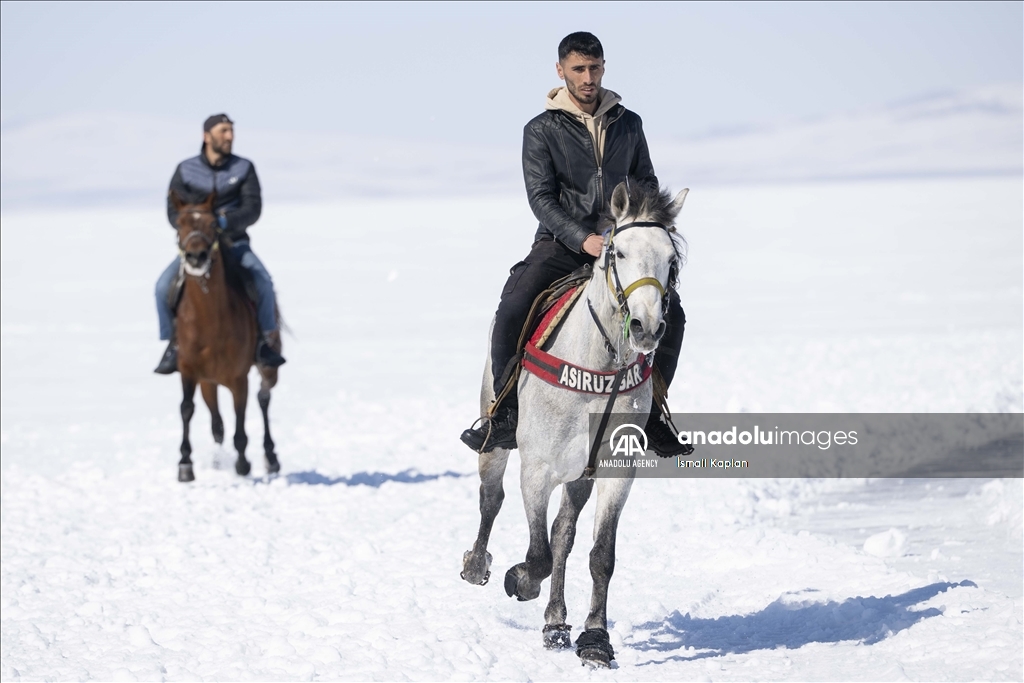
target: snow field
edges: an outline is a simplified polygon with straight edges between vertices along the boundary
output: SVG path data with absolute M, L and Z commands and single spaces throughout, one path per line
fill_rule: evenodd
M 546 653 L 539 640 L 545 598 L 527 604 L 510 601 L 500 588 L 503 570 L 520 559 L 527 540 L 514 471 L 506 477 L 508 498 L 493 535 L 494 575 L 487 587 L 472 587 L 459 580 L 461 552 L 470 546 L 475 525 L 476 481 L 452 472 L 366 483 L 314 483 L 301 473 L 266 481 L 237 478 L 232 472 L 200 468 L 195 486 L 181 487 L 163 472 L 136 469 L 114 476 L 83 467 L 55 480 L 16 471 L 4 473 L 4 679 L 265 679 L 418 680 L 457 679 L 680 680 L 890 679 L 895 670 L 912 679 L 1012 679 L 1020 675 L 1020 592 L 1003 594 L 1004 573 L 1020 560 L 1020 538 L 1011 539 L 1007 522 L 987 523 L 1003 507 L 1020 503 L 1019 490 L 969 482 L 969 496 L 918 500 L 916 524 L 903 527 L 925 545 L 900 567 L 818 531 L 797 530 L 808 506 L 829 495 L 864 500 L 865 482 L 643 481 L 623 514 L 609 607 L 611 635 L 619 668 L 610 673 L 588 672 L 570 652 Z M 588 540 L 593 515 L 585 514 L 568 570 L 569 623 L 581 624 L 589 603 Z M 960 508 L 960 529 L 919 523 L 953 502 Z M 883 521 L 890 514 L 885 504 L 859 505 L 859 513 Z M 973 534 L 986 527 L 1004 542 L 974 544 Z M 968 550 L 987 554 L 983 561 L 959 556 Z M 851 518 L 832 511 L 832 527 Z M 440 453 L 427 462 L 436 473 Z
M 0 625 L 3 679 L 643 680 L 1019 680 L 1022 676 L 1022 486 L 1020 480 L 639 480 L 623 514 L 608 607 L 617 669 L 589 672 L 572 653 L 543 651 L 540 632 L 547 593 L 532 603 L 514 603 L 502 591 L 503 571 L 523 558 L 528 540 L 514 455 L 506 475 L 506 500 L 492 536 L 492 579 L 486 587 L 471 587 L 457 576 L 478 524 L 475 458 L 456 438 L 474 415 L 487 325 L 507 269 L 525 254 L 534 228 L 522 199 L 353 201 L 334 205 L 272 206 L 252 232 L 255 249 L 273 274 L 293 337 L 285 337 L 286 364 L 270 408 L 283 474 L 265 481 L 259 439 L 263 430 L 254 400 L 247 416 L 253 477 L 234 476 L 231 453 L 213 446 L 206 407 L 198 408 L 192 430 L 197 482 L 177 484 L 179 382 L 149 374 L 163 346 L 156 342 L 151 285 L 172 254 L 172 235 L 158 210 L 10 213 L 2 219 L 2 431 Z M 718 189 L 691 191 L 680 226 L 692 246 L 682 288 L 688 323 L 682 366 L 670 399 L 676 412 L 765 411 L 1020 411 L 1022 407 L 1022 190 L 1019 180 L 977 180 Z M 584 511 L 567 575 L 568 620 L 580 630 L 589 602 L 592 505 Z

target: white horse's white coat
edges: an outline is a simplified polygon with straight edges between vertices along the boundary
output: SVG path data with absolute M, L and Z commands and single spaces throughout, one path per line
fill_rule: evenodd
M 521 372 L 518 386 L 520 410 L 517 437 L 521 458 L 521 485 L 530 531 L 530 545 L 525 562 L 510 569 L 505 578 L 506 591 L 524 601 L 538 597 L 542 579 L 552 575 L 551 596 L 546 613 L 545 643 L 550 647 L 569 645 L 563 594 L 565 561 L 574 539 L 576 519 L 594 487 L 594 480 L 581 479 L 590 453 L 589 415 L 604 412 L 609 397 L 575 392 L 556 387 L 527 372 Z M 605 273 L 603 256 L 595 262 L 593 278 L 566 319 L 548 352 L 575 365 L 605 372 L 613 372 L 635 360 L 637 353 L 653 354 L 664 328 L 661 294 L 655 286 L 640 286 L 627 299 L 633 320 L 628 339 L 623 339 L 623 319 Z M 586 630 L 606 629 L 607 586 L 614 566 L 614 545 L 617 522 L 634 480 L 630 477 L 597 479 L 597 505 L 591 566 L 595 586 Z M 605 241 L 605 249 L 615 249 L 619 281 L 624 289 L 641 278 L 653 277 L 667 287 L 676 252 L 670 233 L 659 227 L 633 227 Z M 489 575 L 490 555 L 485 551 L 491 527 L 504 496 L 501 483 L 509 451 L 497 450 L 480 455 L 481 497 L 481 526 L 475 546 L 465 554 L 463 577 L 472 583 L 484 583 Z M 652 381 L 616 397 L 615 413 L 648 415 L 652 401 Z M 617 226 L 650 218 L 631 209 L 624 184 L 613 192 L 611 211 Z M 552 491 L 564 484 L 562 503 L 548 543 L 547 508 Z M 610 353 L 587 307 L 588 300 L 612 340 L 619 345 L 617 354 Z M 491 371 L 487 362 L 481 396 L 482 413 L 493 400 Z M 668 211 L 674 217 L 682 207 L 687 190 L 681 191 Z

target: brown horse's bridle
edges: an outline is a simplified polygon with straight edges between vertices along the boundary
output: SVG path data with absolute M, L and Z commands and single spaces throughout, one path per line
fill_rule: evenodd
M 184 240 L 178 239 L 178 248 L 180 257 L 181 271 L 191 276 L 196 277 L 204 294 L 209 292 L 205 280 L 209 280 L 213 253 L 219 250 L 219 240 L 214 239 L 212 240 L 205 234 L 199 230 L 193 230 L 185 236 Z M 186 249 L 190 243 L 197 238 L 203 240 L 211 253 L 204 269 L 194 272 L 188 264 Z M 191 211 L 195 214 L 213 214 L 209 211 Z

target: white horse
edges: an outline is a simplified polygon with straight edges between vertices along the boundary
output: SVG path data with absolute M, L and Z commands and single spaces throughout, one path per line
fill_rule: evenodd
M 684 189 L 673 200 L 668 193 L 620 184 L 614 189 L 610 209 L 614 228 L 606 232 L 603 255 L 596 260 L 593 276 L 564 321 L 548 353 L 576 366 L 606 373 L 615 372 L 634 362 L 640 353 L 651 356 L 664 332 L 665 293 L 672 284 L 672 269 L 680 267 L 682 238 L 674 239 L 674 222 L 689 191 Z M 574 392 L 554 385 L 529 372 L 519 374 L 519 415 L 517 437 L 521 458 L 521 486 L 531 534 L 525 561 L 509 569 L 505 577 L 505 592 L 523 601 L 538 598 L 544 578 L 552 577 L 549 602 L 545 612 L 544 643 L 547 648 L 570 647 L 571 641 L 564 596 L 565 563 L 574 541 L 578 516 L 594 489 L 595 479 L 583 476 L 591 457 L 590 414 L 605 412 L 610 396 Z M 606 616 L 608 585 L 613 572 L 617 523 L 632 485 L 634 471 L 623 478 L 597 478 L 597 508 L 590 566 L 593 583 L 591 607 L 583 632 L 577 640 L 577 654 L 584 663 L 608 667 L 614 654 L 608 638 Z M 491 556 L 486 550 L 492 526 L 504 498 L 502 480 L 510 451 L 497 449 L 479 456 L 481 524 L 473 549 L 464 554 L 462 578 L 480 586 L 488 580 Z M 645 421 L 652 404 L 652 382 L 647 381 L 615 398 L 612 408 L 616 414 L 635 414 Z M 557 485 L 564 485 L 560 509 L 552 525 L 550 545 L 546 529 L 549 498 Z M 481 409 L 485 414 L 494 398 L 491 367 L 487 363 L 482 384 Z

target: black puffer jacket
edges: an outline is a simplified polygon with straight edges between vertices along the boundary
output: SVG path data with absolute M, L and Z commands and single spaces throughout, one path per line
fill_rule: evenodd
M 628 177 L 645 185 L 657 187 L 658 182 L 650 157 L 640 116 L 617 104 L 607 114 L 604 155 L 601 168 L 597 165 L 593 139 L 583 123 L 562 110 L 547 110 L 530 121 L 524 128 L 523 157 L 523 171 L 530 206 L 540 223 L 534 239 L 556 239 L 574 252 L 580 253 L 585 239 L 596 231 L 600 213 L 607 207 L 615 186 Z
M 231 154 L 215 167 L 209 164 L 203 149 L 199 155 L 186 160 L 179 164 L 170 182 L 167 204 L 167 215 L 171 226 L 176 228 L 177 215 L 170 197 L 170 191 L 176 192 L 181 199 L 188 203 L 200 203 L 212 192 L 216 191 L 214 211 L 225 216 L 227 225 L 224 233 L 234 241 L 248 238 L 247 229 L 259 219 L 262 206 L 260 184 L 253 164 L 247 159 Z

